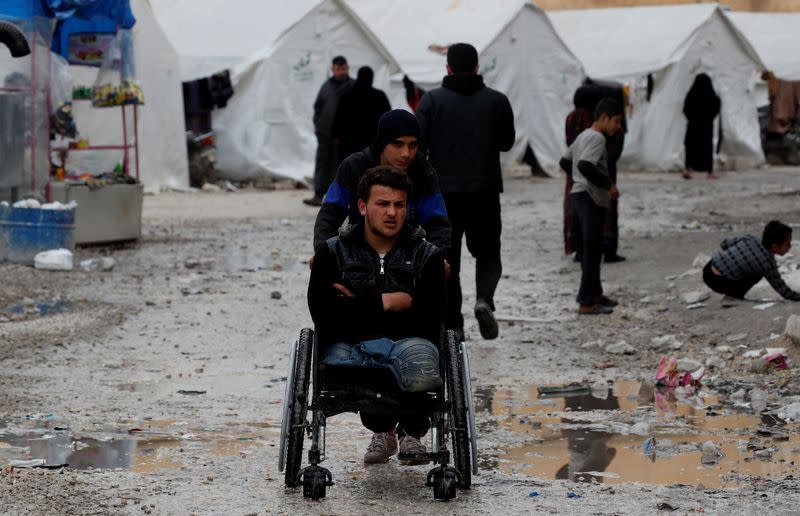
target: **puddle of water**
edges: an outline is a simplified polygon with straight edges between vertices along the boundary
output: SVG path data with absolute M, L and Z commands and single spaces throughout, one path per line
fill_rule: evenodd
M 190 430 L 185 423 L 174 421 L 151 421 L 142 427 L 125 433 L 117 432 L 78 435 L 55 419 L 46 418 L 41 420 L 24 420 L 9 424 L 0 420 L 0 466 L 14 460 L 43 459 L 48 466 L 65 464 L 74 469 L 105 469 L 122 468 L 145 474 L 164 469 L 180 468 L 182 464 L 173 460 L 182 449 L 190 449 L 194 454 L 203 449 L 213 456 L 222 457 L 237 456 L 251 446 L 261 446 L 253 434 L 222 434 L 202 430 Z M 181 427 L 186 431 L 166 433 L 167 429 L 174 430 Z
M 788 437 L 781 440 L 755 434 L 762 422 L 759 415 L 734 411 L 725 407 L 715 395 L 680 400 L 664 392 L 640 396 L 640 382 L 619 381 L 610 389 L 563 397 L 540 397 L 536 386 L 523 392 L 490 388 L 476 389 L 476 410 L 488 412 L 497 418 L 500 433 L 510 432 L 527 440 L 523 446 L 509 446 L 490 464 L 508 473 L 519 473 L 548 478 L 611 483 L 636 482 L 659 484 L 702 484 L 708 487 L 731 487 L 739 484 L 745 475 L 777 479 L 796 473 L 795 463 L 800 456 L 800 424 L 781 428 Z M 701 444 L 710 440 L 725 454 L 716 465 L 701 465 Z M 748 441 L 755 438 L 760 446 L 772 449 L 772 458 L 760 458 L 747 448 Z M 655 456 L 644 453 L 645 440 L 655 437 Z M 644 435 L 633 434 L 630 430 L 639 431 L 646 423 Z

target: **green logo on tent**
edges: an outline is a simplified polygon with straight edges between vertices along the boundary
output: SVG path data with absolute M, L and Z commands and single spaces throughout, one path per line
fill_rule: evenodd
M 305 56 L 300 58 L 296 64 L 292 68 L 295 81 L 305 82 L 313 80 L 313 70 L 310 66 L 312 62 L 311 54 L 309 51 Z

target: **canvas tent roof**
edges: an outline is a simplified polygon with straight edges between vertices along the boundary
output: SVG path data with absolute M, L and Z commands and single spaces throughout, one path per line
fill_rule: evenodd
M 763 13 L 741 12 L 726 12 L 726 14 L 748 39 L 765 64 L 766 68 L 774 72 L 777 78 L 787 80 L 800 80 L 800 59 L 797 54 L 800 43 L 800 13 Z
M 389 0 L 345 0 L 364 19 L 400 63 L 404 73 L 424 89 L 439 87 L 446 72 L 445 47 L 457 42 L 470 42 L 480 53 L 481 72 L 487 85 L 507 94 L 515 112 L 517 141 L 512 151 L 504 156 L 505 163 L 519 159 L 529 143 L 540 163 L 547 171 L 556 172 L 558 160 L 563 151 L 563 120 L 572 108 L 572 94 L 584 77 L 580 63 L 556 33 L 546 14 L 530 2 L 522 0 L 409 0 L 403 2 Z M 401 83 L 393 81 L 389 95 L 396 105 L 407 106 Z M 437 53 L 429 49 L 431 45 L 441 47 Z
M 274 15 L 283 22 L 279 31 L 273 18 L 257 40 L 247 36 L 248 45 L 237 42 L 229 49 L 216 50 L 218 56 L 225 55 L 231 69 L 234 94 L 226 107 L 213 111 L 213 127 L 217 135 L 218 169 L 226 178 L 238 180 L 267 176 L 281 176 L 300 180 L 313 175 L 315 153 L 317 145 L 313 124 L 313 104 L 320 87 L 329 76 L 332 58 L 339 53 L 346 56 L 352 70 L 364 65 L 371 66 L 375 74 L 374 85 L 386 89 L 390 75 L 400 71 L 396 62 L 359 18 L 340 0 L 300 0 L 291 5 L 279 0 L 263 0 L 242 2 L 253 8 L 244 19 L 241 12 L 220 7 L 223 3 L 216 0 L 195 0 L 182 3 L 186 11 L 182 17 L 184 24 L 193 24 L 196 10 L 201 23 L 205 23 L 205 11 L 216 5 L 218 41 L 222 44 L 228 39 L 236 39 L 246 22 L 252 30 L 258 31 L 258 21 Z M 208 39 L 202 31 L 192 30 L 193 39 Z M 187 38 L 185 34 L 178 35 L 180 27 L 174 26 L 175 40 Z M 183 40 L 184 49 L 195 47 L 189 41 Z M 183 56 L 190 63 L 196 62 L 192 55 Z
M 131 6 L 137 21 L 133 28 L 137 78 L 145 94 L 145 105 L 139 107 L 138 131 L 140 159 L 141 180 L 147 192 L 156 192 L 165 188 L 188 188 L 188 170 L 181 84 L 178 74 L 178 58 L 171 44 L 156 21 L 148 0 L 131 0 Z M 73 106 L 79 131 L 95 145 L 118 145 L 123 139 L 120 108 L 94 108 L 88 103 L 78 102 Z M 111 170 L 120 159 L 122 153 L 108 152 L 75 153 L 66 163 L 90 170 Z M 98 73 L 97 67 L 71 66 L 75 84 L 92 85 Z M 129 169 L 134 173 L 133 155 Z M 129 131 L 133 127 L 129 120 Z
M 722 101 L 723 154 L 752 163 L 763 161 L 757 117 L 755 85 L 763 65 L 758 55 L 746 39 L 715 4 L 555 11 L 549 13 L 553 23 L 568 45 L 581 60 L 590 77 L 620 81 L 630 86 L 634 105 L 623 155 L 624 165 L 665 170 L 683 167 L 683 139 L 686 121 L 682 113 L 683 100 L 696 74 L 704 72 L 709 74 Z M 648 73 L 654 82 L 652 99 L 644 100 Z

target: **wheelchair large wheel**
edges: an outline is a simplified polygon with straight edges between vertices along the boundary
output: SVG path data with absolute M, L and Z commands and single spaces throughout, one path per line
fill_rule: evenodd
M 472 463 L 470 458 L 471 444 L 468 430 L 467 409 L 467 393 L 465 389 L 463 364 L 463 360 L 460 350 L 460 344 L 454 332 L 447 331 L 447 380 L 450 405 L 449 411 L 450 431 L 452 442 L 454 465 L 460 476 L 459 489 L 469 489 L 471 485 Z
M 282 434 L 281 446 L 285 448 L 285 461 L 283 461 L 285 476 L 285 486 L 294 487 L 298 485 L 298 477 L 302 463 L 303 441 L 307 422 L 306 418 L 309 399 L 309 390 L 313 343 L 313 330 L 306 328 L 301 331 L 294 355 L 294 368 L 290 363 L 290 375 L 287 379 L 283 427 L 285 431 L 285 438 Z

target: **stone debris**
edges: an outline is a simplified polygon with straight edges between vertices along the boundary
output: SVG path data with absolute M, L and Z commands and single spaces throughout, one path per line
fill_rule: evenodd
M 701 459 L 701 464 L 706 465 L 711 465 L 719 463 L 720 458 L 724 457 L 724 452 L 716 446 L 714 442 L 709 440 L 703 443 L 701 447 L 702 454 Z
M 678 350 L 684 345 L 673 335 L 662 335 L 664 336 L 655 337 L 651 339 L 650 344 L 650 348 L 656 350 Z
M 702 363 L 696 360 L 689 358 L 682 358 L 678 360 L 678 371 L 695 371 L 703 367 Z
M 716 369 L 723 369 L 727 366 L 725 360 L 720 357 L 716 356 L 707 357 L 705 362 L 705 366 Z
M 624 340 L 621 340 L 613 344 L 608 345 L 605 349 L 606 352 L 613 354 L 627 355 L 631 355 L 636 353 L 636 349 Z
M 800 343 L 800 316 L 796 315 L 792 315 L 788 318 L 785 329 L 784 334 L 796 343 Z
M 710 291 L 706 290 L 698 290 L 684 293 L 680 296 L 682 301 L 686 304 L 690 305 L 694 304 L 699 303 L 706 300 L 710 298 Z
M 738 334 L 733 334 L 726 337 L 726 341 L 731 343 L 743 340 L 748 337 L 748 333 L 736 333 Z

